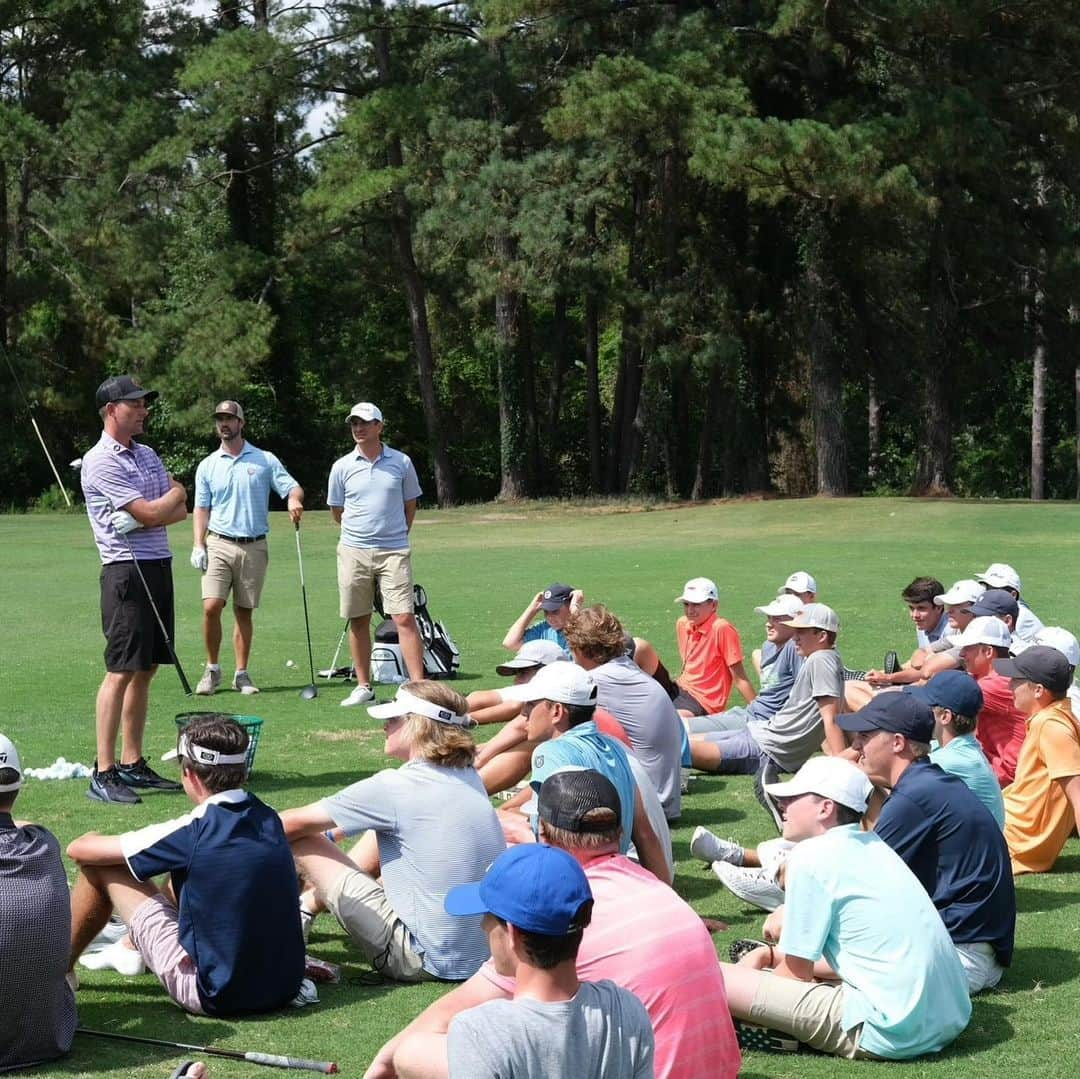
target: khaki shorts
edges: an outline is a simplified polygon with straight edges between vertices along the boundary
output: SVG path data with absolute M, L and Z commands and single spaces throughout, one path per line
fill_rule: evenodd
M 184 1009 L 192 1014 L 205 1014 L 197 990 L 197 970 L 193 960 L 180 944 L 177 910 L 163 894 L 148 898 L 136 908 L 129 924 L 131 938 L 147 966 L 157 977 L 172 999 Z
M 340 618 L 348 619 L 372 614 L 374 585 L 377 580 L 381 591 L 383 610 L 388 615 L 413 613 L 413 588 L 409 550 L 387 550 L 351 547 L 338 543 L 337 556 Z
M 231 590 L 234 604 L 239 607 L 253 609 L 258 607 L 266 575 L 268 560 L 268 550 L 266 538 L 242 545 L 208 533 L 206 540 L 208 559 L 208 568 L 202 576 L 202 598 L 227 600 Z
M 862 1023 L 848 1030 L 843 1029 L 844 991 L 841 984 L 808 983 L 764 971 L 750 1011 L 750 1021 L 791 1034 L 795 1038 L 821 1052 L 851 1059 L 879 1059 L 872 1054 L 860 1050 Z
M 359 948 L 377 971 L 395 980 L 406 982 L 429 981 L 433 977 L 424 970 L 420 956 L 414 951 L 410 932 L 393 910 L 381 885 L 362 871 L 345 869 L 338 877 L 326 897 L 326 906 L 347 932 L 351 941 Z

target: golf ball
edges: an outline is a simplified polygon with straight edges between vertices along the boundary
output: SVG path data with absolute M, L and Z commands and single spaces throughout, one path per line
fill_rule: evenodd
M 286 667 L 291 668 L 295 667 L 295 663 L 294 661 L 290 659 L 290 660 L 286 661 Z

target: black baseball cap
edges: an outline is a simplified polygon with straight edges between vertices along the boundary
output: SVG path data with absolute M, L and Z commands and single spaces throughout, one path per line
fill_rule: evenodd
M 929 743 L 933 737 L 934 725 L 934 715 L 929 705 L 908 693 L 887 691 L 878 694 L 863 708 L 856 712 L 838 716 L 836 722 L 841 729 L 850 732 L 866 732 L 880 730 L 903 734 L 914 741 Z
M 150 402 L 159 396 L 158 392 L 141 387 L 130 375 L 111 376 L 103 382 L 96 391 L 96 407 L 100 408 L 109 403 L 144 399 Z
M 596 771 L 584 769 L 570 769 L 554 773 L 542 782 L 538 795 L 538 816 L 552 826 L 573 833 L 608 832 L 621 823 L 621 804 L 618 792 L 610 779 Z M 609 810 L 611 814 L 596 814 L 597 819 L 590 821 L 583 819 L 597 809 Z
M 543 592 L 541 608 L 546 611 L 557 611 L 563 606 L 569 603 L 573 592 L 572 586 L 557 582 L 548 586 Z
M 1010 678 L 1018 678 L 1042 685 L 1051 692 L 1060 695 L 1067 691 L 1072 681 L 1072 669 L 1064 655 L 1056 648 L 1036 645 L 1026 649 L 1018 655 L 1005 659 L 994 660 L 993 667 L 998 673 Z

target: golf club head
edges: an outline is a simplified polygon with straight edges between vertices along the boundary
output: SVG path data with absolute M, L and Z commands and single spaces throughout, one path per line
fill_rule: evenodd
M 309 684 L 300 691 L 299 696 L 302 699 L 307 700 L 311 700 L 318 697 L 318 688 L 313 684 Z

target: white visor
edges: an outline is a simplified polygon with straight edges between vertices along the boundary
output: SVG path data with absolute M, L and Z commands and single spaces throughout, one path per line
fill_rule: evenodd
M 230 754 L 214 750 L 188 741 L 186 734 L 181 733 L 179 740 L 178 748 L 167 753 L 162 756 L 162 761 L 183 757 L 192 762 L 198 764 L 212 766 L 243 764 L 247 764 L 247 751 L 234 754 Z
M 472 727 L 476 723 L 467 715 L 461 715 L 416 696 L 405 690 L 398 688 L 394 700 L 368 708 L 368 714 L 374 718 L 381 720 L 397 718 L 413 713 L 422 715 L 437 722 L 464 727 Z

